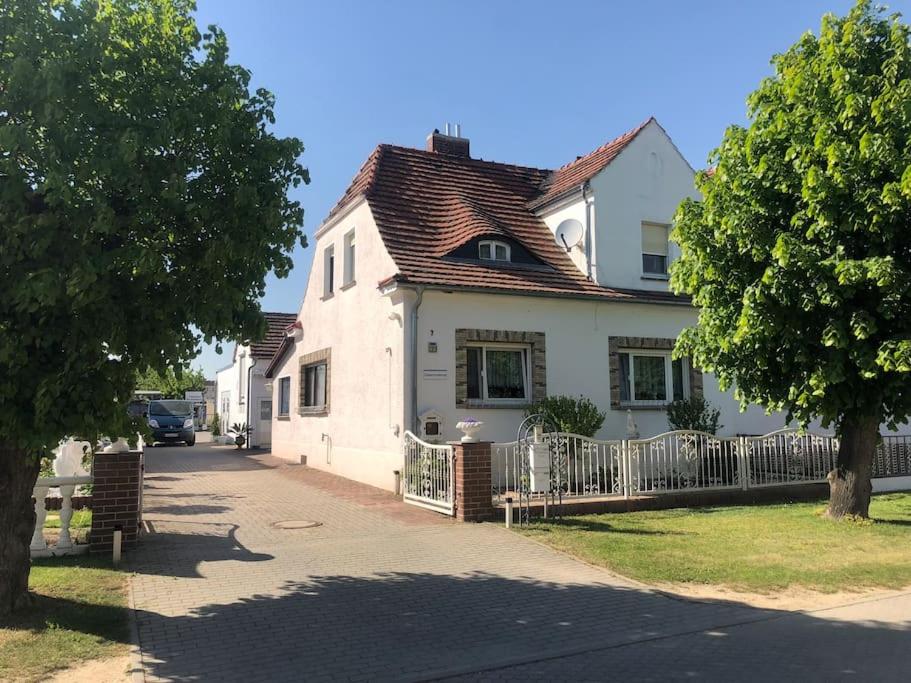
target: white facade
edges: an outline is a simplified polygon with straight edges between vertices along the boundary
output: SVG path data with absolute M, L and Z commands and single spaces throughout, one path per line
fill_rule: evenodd
M 377 283 L 397 271 L 383 244 L 367 204 L 361 200 L 319 231 L 315 237 L 313 262 L 299 318 L 303 329 L 302 337 L 286 355 L 273 373 L 272 384 L 274 410 L 272 452 L 279 457 L 318 468 L 387 489 L 393 488 L 393 471 L 401 467 L 400 441 L 405 409 L 403 302 L 378 292 Z M 305 355 L 329 349 L 328 409 L 318 414 L 300 414 L 301 360 Z M 344 283 L 346 243 L 354 231 L 354 282 Z M 289 415 L 279 415 L 279 384 L 284 376 L 291 380 Z M 326 252 L 331 247 L 334 251 L 334 293 L 326 297 Z
M 216 377 L 216 409 L 219 415 L 222 433 L 226 433 L 235 424 L 247 424 L 251 428 L 250 437 L 250 445 L 254 447 L 265 447 L 271 444 L 270 434 L 272 425 L 271 412 L 272 389 L 271 381 L 263 376 L 269 360 L 261 358 L 253 358 L 249 345 L 236 345 L 234 353 L 234 359 L 232 364 L 218 371 Z
M 698 198 L 694 183 L 694 172 L 658 123 L 653 120 L 625 147 L 613 161 L 590 180 L 585 202 L 581 190 L 568 197 L 538 212 L 552 232 L 566 218 L 576 219 L 587 228 L 592 264 L 592 276 L 601 285 L 614 288 L 662 291 L 668 291 L 668 280 L 644 274 L 642 270 L 642 223 L 670 226 L 677 208 L 684 197 Z M 587 274 L 586 245 L 584 241 L 571 249 L 570 256 L 581 272 Z M 668 247 L 668 263 L 680 252 L 672 242 Z

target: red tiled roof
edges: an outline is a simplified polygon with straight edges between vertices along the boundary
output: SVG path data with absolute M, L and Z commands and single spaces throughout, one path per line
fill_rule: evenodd
M 554 171 L 549 178 L 543 188 L 543 193 L 531 203 L 531 207 L 539 207 L 572 191 L 577 191 L 581 184 L 592 178 L 615 159 L 626 146 L 650 123 L 656 120 L 651 117 L 638 126 L 618 137 L 606 143 L 592 152 Z
M 285 337 L 285 332 L 288 327 L 296 321 L 298 315 L 291 313 L 265 312 L 264 315 L 267 321 L 268 327 L 266 335 L 264 339 L 250 344 L 251 356 L 255 358 L 262 358 L 271 359 L 275 354 L 281 345 Z
M 366 197 L 384 243 L 399 271 L 387 281 L 487 291 L 517 291 L 526 293 L 682 303 L 688 300 L 663 292 L 611 289 L 589 281 L 555 242 L 551 231 L 529 207 L 560 187 L 570 188 L 586 173 L 600 171 L 647 124 L 643 124 L 580 161 L 596 156 L 598 160 L 576 167 L 576 162 L 555 172 L 391 145 L 380 145 L 372 153 L 328 217 L 335 216 L 357 197 Z M 490 234 L 516 240 L 541 262 L 541 266 L 491 265 L 447 257 L 454 249 L 477 237 Z

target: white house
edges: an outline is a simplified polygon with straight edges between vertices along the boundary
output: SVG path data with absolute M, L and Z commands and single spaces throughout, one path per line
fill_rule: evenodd
M 226 433 L 235 424 L 246 424 L 251 428 L 250 445 L 258 447 L 268 446 L 271 442 L 272 412 L 272 392 L 271 381 L 265 378 L 265 369 L 285 337 L 286 329 L 295 323 L 297 316 L 292 313 L 272 313 L 264 313 L 268 326 L 267 334 L 262 341 L 245 344 L 237 344 L 234 349 L 232 363 L 218 371 L 216 377 L 216 409 L 219 415 L 222 433 Z
M 402 430 L 443 440 L 458 438 L 457 422 L 468 416 L 484 421 L 484 439 L 512 441 L 528 404 L 549 394 L 586 395 L 608 413 L 600 437 L 623 437 L 628 409 L 633 411 L 643 437 L 667 430 L 666 403 L 699 391 L 721 410 L 722 434 L 764 433 L 782 426 L 782 417 L 754 408 L 742 414 L 732 397 L 719 391 L 715 378 L 669 356 L 680 329 L 695 322 L 696 314 L 688 300 L 668 292 L 667 269 L 676 252 L 667 235 L 675 209 L 684 197 L 695 196 L 694 171 L 653 117 L 618 138 L 554 171 L 472 159 L 467 139 L 433 132 L 424 150 L 382 145 L 375 149 L 315 235 L 315 256 L 295 335 L 287 338 L 265 370 L 273 389 L 272 453 L 387 489 L 393 486 L 392 471 L 401 467 Z

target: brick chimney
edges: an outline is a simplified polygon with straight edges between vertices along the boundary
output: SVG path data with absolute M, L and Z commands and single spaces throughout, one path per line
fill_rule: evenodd
M 470 157 L 469 146 L 469 139 L 460 136 L 460 124 L 454 125 L 454 135 L 449 134 L 451 129 L 448 123 L 445 134 L 436 129 L 426 138 L 426 147 L 427 151 L 468 158 Z

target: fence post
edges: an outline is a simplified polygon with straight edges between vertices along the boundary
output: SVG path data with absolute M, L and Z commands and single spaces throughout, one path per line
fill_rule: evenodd
M 453 485 L 451 489 L 454 493 L 455 515 L 459 521 L 487 521 L 493 517 L 491 464 L 491 442 L 453 442 L 452 446 L 455 462 L 451 469 Z
M 631 465 L 628 441 L 625 439 L 621 441 L 621 455 L 622 485 L 623 495 L 626 500 L 630 497 L 631 489 Z
M 114 531 L 119 527 L 122 531 L 123 549 L 133 548 L 138 540 L 141 515 L 142 471 L 142 451 L 96 453 L 93 460 L 92 525 L 90 536 L 90 553 L 112 553 L 114 542 Z
M 740 465 L 739 469 L 741 481 L 741 487 L 743 491 L 747 491 L 749 488 L 750 472 L 750 464 L 747 447 L 747 437 L 740 436 L 742 437 L 738 437 L 738 448 Z

